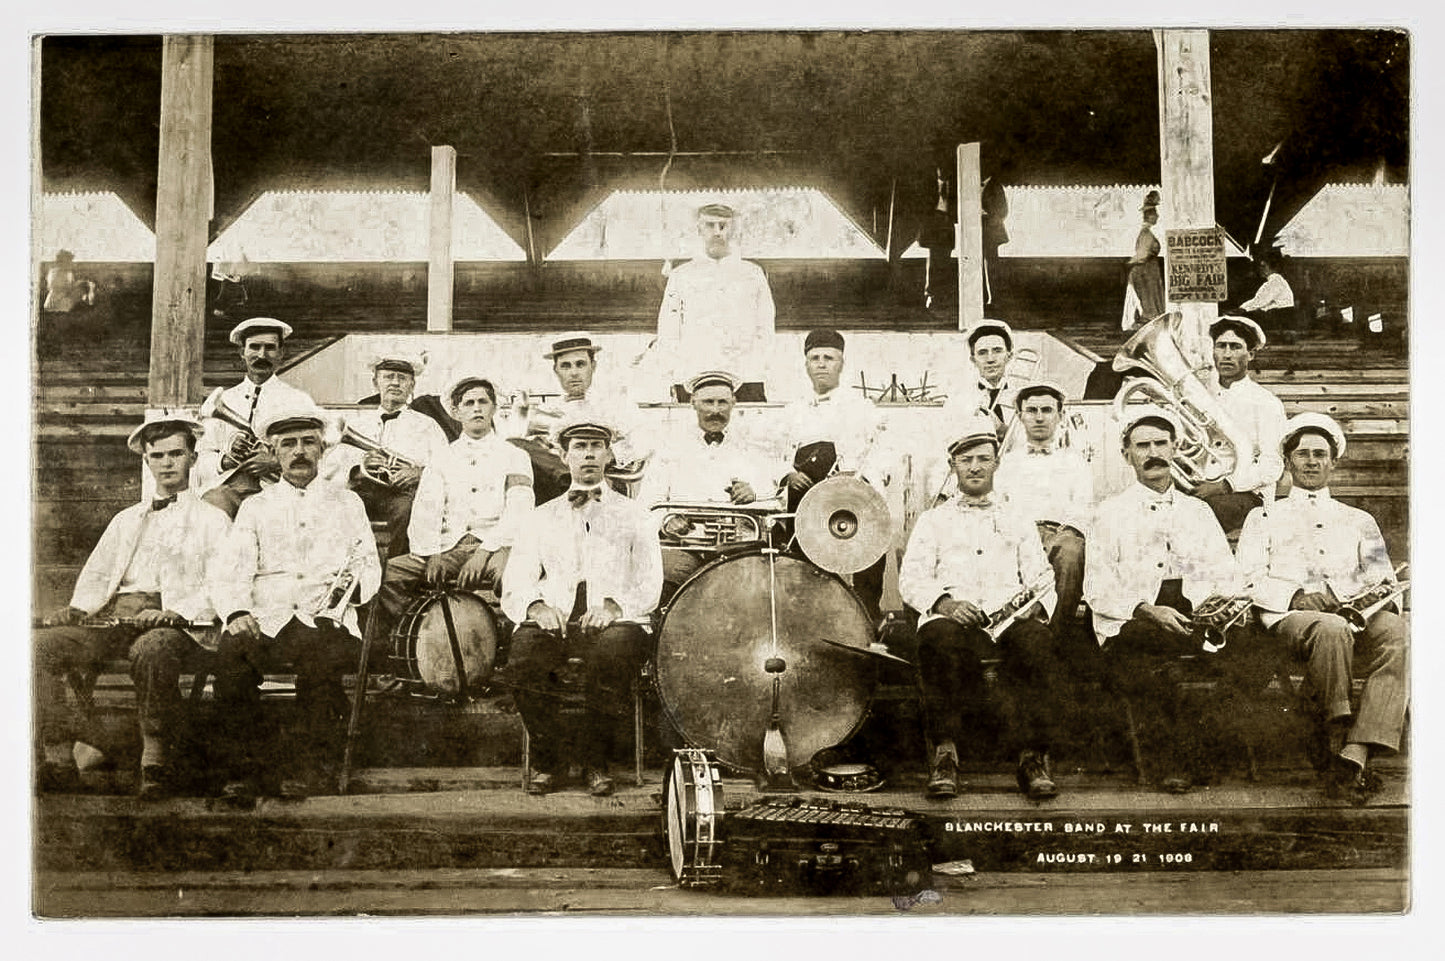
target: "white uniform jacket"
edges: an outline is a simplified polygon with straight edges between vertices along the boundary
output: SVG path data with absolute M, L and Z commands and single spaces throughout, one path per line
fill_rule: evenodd
M 264 635 L 274 637 L 292 617 L 308 627 L 315 626 L 314 613 L 324 605 L 335 575 L 355 550 L 352 569 L 361 588 L 353 603 L 364 603 L 380 586 L 381 567 L 374 537 L 361 500 L 355 493 L 317 479 L 302 490 L 283 480 L 242 502 L 211 586 L 218 611 L 226 618 L 247 610 L 256 618 Z M 360 637 L 354 606 L 348 607 L 342 619 L 345 630 Z
M 218 562 L 231 522 L 223 511 L 201 500 L 193 490 L 178 492 L 175 503 L 156 513 L 148 500 L 131 506 L 115 514 L 82 568 L 69 605 L 90 615 L 102 610 L 125 587 L 125 591 L 159 592 L 163 609 L 173 611 L 192 622 L 208 622 L 216 617 L 207 579 L 218 570 Z M 190 632 L 198 641 L 214 650 L 215 632 Z
M 1218 389 L 1215 393 L 1225 411 L 1250 439 L 1253 449 L 1238 452 L 1237 466 L 1228 479 L 1234 491 L 1258 493 L 1267 503 L 1274 499 L 1275 486 L 1283 472 L 1284 464 L 1280 449 L 1280 443 L 1285 429 L 1286 415 L 1281 401 L 1267 389 L 1246 376 L 1228 387 Z
M 569 615 L 579 582 L 586 581 L 589 606 L 596 606 L 609 597 L 618 604 L 623 620 L 645 622 L 658 603 L 662 584 L 662 560 L 655 524 L 645 507 L 603 485 L 600 499 L 575 509 L 567 497 L 559 497 L 533 509 L 526 517 L 503 576 L 502 611 L 515 623 L 523 622 L 532 603 L 539 600 Z
M 950 395 L 944 404 L 941 420 L 950 429 L 956 424 L 979 415 L 993 417 L 995 405 L 1001 408 L 1004 428 L 1011 423 L 1016 415 L 1015 400 L 1020 384 L 1014 382 L 1007 374 L 1001 379 L 993 404 L 988 403 L 992 389 L 982 378 L 976 378 L 971 385 Z
M 1100 645 L 1117 634 L 1139 604 L 1153 604 L 1165 579 L 1181 578 L 1183 593 L 1195 606 L 1214 593 L 1232 596 L 1242 593 L 1242 575 L 1211 509 L 1201 501 L 1171 488 L 1162 495 L 1137 482 L 1100 504 L 1092 526 L 1084 582 L 1084 598 L 1092 610 L 1095 629 Z
M 1246 519 L 1238 544 L 1238 558 L 1265 626 L 1270 628 L 1288 612 L 1295 592 L 1330 592 L 1340 600 L 1394 577 L 1386 546 L 1375 518 L 1364 511 L 1335 501 L 1326 487 L 1313 493 L 1295 487 L 1287 497 L 1253 510 Z
M 775 308 L 766 276 L 760 267 L 734 253 L 717 261 L 704 255 L 677 266 L 669 276 L 658 315 L 657 346 L 664 354 L 674 375 L 703 361 L 715 369 L 729 370 L 744 381 L 764 380 L 775 335 Z
M 284 382 L 275 374 L 259 386 L 247 378 L 223 391 L 222 398 L 226 406 L 248 421 L 253 427 L 273 410 L 309 405 L 313 403 L 308 394 Z M 207 418 L 204 423 L 204 432 L 197 446 L 198 459 L 192 474 L 194 487 L 202 494 L 225 481 L 234 471 L 221 469 L 221 457 L 228 453 L 234 437 L 239 433 L 238 429 L 216 418 Z
M 448 446 L 446 435 L 434 418 L 404 406 L 396 416 L 383 422 L 381 408 L 345 413 L 343 423 L 387 449 L 423 467 L 435 463 Z M 344 486 L 349 482 L 352 469 L 360 465 L 365 455 L 363 451 L 351 445 L 338 443 L 326 453 L 321 466 L 321 479 Z
M 855 472 L 865 477 L 876 486 L 887 482 L 891 473 L 889 467 L 891 454 L 883 426 L 882 414 L 876 404 L 859 394 L 841 386 L 823 394 L 813 393 L 808 399 L 792 401 L 785 410 L 785 462 L 782 473 L 793 471 L 793 458 L 798 448 L 808 444 L 829 441 L 833 443 L 837 456 L 837 471 Z
M 1002 455 L 994 480 L 995 491 L 1004 501 L 1036 521 L 1052 521 L 1071 526 L 1087 537 L 1094 507 L 1093 474 L 1088 464 L 1075 449 L 1050 447 L 1040 450 L 1025 446 Z
M 649 508 L 664 501 L 730 504 L 732 500 L 726 489 L 733 480 L 743 480 L 752 487 L 758 502 L 776 500 L 777 478 L 773 476 L 775 464 L 765 453 L 742 440 L 734 428 L 725 429 L 723 440 L 717 444 L 706 444 L 702 430 L 694 425 L 677 434 L 672 442 L 658 452 L 650 462 L 638 493 L 637 502 Z
M 1052 582 L 1052 571 L 1042 549 L 1033 518 L 990 496 L 988 506 L 971 506 L 966 498 L 958 496 L 921 514 L 916 522 L 898 571 L 899 591 L 904 601 L 920 613 L 919 627 L 941 616 L 930 612 L 943 595 L 969 602 L 991 615 L 1028 586 L 1044 581 Z M 1054 601 L 1046 598 L 1044 608 L 1051 614 Z
M 483 550 L 492 551 L 512 545 L 519 523 L 535 502 L 532 489 L 533 470 L 527 454 L 492 431 L 476 441 L 462 434 L 424 471 L 413 504 L 408 533 L 411 552 L 425 558 L 453 548 L 467 533 L 479 538 Z M 523 477 L 527 483 L 507 488 L 508 477 Z

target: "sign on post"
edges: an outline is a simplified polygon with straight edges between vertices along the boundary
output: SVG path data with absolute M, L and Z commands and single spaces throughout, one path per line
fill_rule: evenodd
M 1171 229 L 1166 231 L 1167 257 L 1167 283 L 1166 300 L 1176 303 L 1197 302 L 1221 302 L 1227 299 L 1226 254 L 1222 229 L 1216 226 L 1207 228 Z

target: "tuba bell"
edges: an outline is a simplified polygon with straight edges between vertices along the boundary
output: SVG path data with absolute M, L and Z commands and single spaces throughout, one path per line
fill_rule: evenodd
M 1178 329 L 1183 317 L 1175 311 L 1155 318 L 1135 333 L 1120 349 L 1111 363 L 1114 371 L 1141 369 L 1150 376 L 1127 378 L 1114 400 L 1115 418 L 1125 420 L 1125 406 L 1139 399 L 1173 411 L 1182 428 L 1170 472 L 1180 488 L 1190 493 L 1202 483 L 1220 480 L 1231 474 L 1241 458 L 1255 455 L 1249 436 L 1228 415 L 1210 389 L 1205 368 L 1193 369 L 1179 345 Z
M 360 469 L 363 475 L 378 484 L 385 486 L 394 486 L 396 475 L 401 471 L 422 466 L 400 454 L 393 451 L 347 424 L 344 427 L 338 442 L 357 448 L 366 453 L 376 453 L 385 457 L 385 463 L 373 470 L 368 468 L 363 460 Z

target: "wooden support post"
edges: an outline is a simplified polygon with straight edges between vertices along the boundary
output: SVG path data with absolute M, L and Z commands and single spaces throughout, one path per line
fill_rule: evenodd
M 959 276 L 958 288 L 959 330 L 966 330 L 984 318 L 984 296 L 980 148 L 978 142 L 958 145 L 956 172 L 957 213 L 958 217 L 955 246 Z
M 206 298 L 206 252 L 212 204 L 211 153 L 213 38 L 208 35 L 164 36 L 163 44 L 155 232 L 155 255 L 148 399 L 150 407 L 184 406 L 201 400 Z
M 427 331 L 450 331 L 452 327 L 454 276 L 452 229 L 456 174 L 456 150 L 450 146 L 432 147 L 429 218 L 429 256 Z
M 1155 30 L 1158 59 L 1161 175 L 1161 227 L 1168 228 L 1215 227 L 1212 124 L 1212 94 L 1208 30 Z M 1218 306 L 1213 303 L 1168 304 L 1183 315 L 1181 348 L 1196 367 L 1210 363 L 1208 328 L 1218 316 Z M 1164 242 L 1165 272 L 1168 277 L 1168 242 Z

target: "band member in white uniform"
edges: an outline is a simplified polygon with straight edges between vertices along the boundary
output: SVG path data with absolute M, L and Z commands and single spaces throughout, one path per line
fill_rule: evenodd
M 155 483 L 155 497 L 116 513 L 81 570 L 68 606 L 46 617 L 47 626 L 36 632 L 34 661 L 37 728 L 44 756 L 36 769 L 41 790 L 67 790 L 78 786 L 75 744 L 87 744 L 95 757 L 93 719 L 66 707 L 67 674 L 93 672 L 105 659 L 129 657 L 142 744 L 139 791 L 143 798 L 161 797 L 175 786 L 169 754 L 182 704 L 178 683 L 181 671 L 205 649 L 216 649 L 216 631 L 188 629 L 187 624 L 210 624 L 216 617 L 206 583 L 231 523 L 222 511 L 202 501 L 189 486 L 201 426 L 189 413 L 163 412 L 151 416 L 128 437 L 128 448 L 141 456 Z M 79 626 L 81 619 L 93 617 L 126 619 L 127 623 L 100 628 Z
M 891 455 L 884 434 L 882 415 L 876 405 L 861 394 L 840 387 L 844 366 L 844 337 L 833 329 L 810 330 L 804 341 L 805 367 L 813 390 L 809 397 L 790 403 L 785 412 L 784 445 L 788 458 L 780 484 L 786 487 L 787 509 L 795 510 L 808 489 L 833 474 L 858 474 L 879 490 L 890 480 L 889 462 Z M 853 585 L 874 621 L 878 620 L 886 555 L 868 568 L 853 575 Z
M 658 317 L 656 348 L 672 371 L 684 371 L 701 357 L 742 377 L 738 399 L 746 402 L 765 401 L 764 381 L 775 332 L 775 309 L 766 275 L 757 264 L 743 260 L 735 250 L 737 232 L 735 210 L 721 203 L 710 203 L 698 209 L 697 228 L 705 254 L 674 268 L 668 278 Z M 675 391 L 678 402 L 687 399 Z
M 408 407 L 415 384 L 425 366 L 425 357 L 391 350 L 377 355 L 369 364 L 379 396 L 379 407 L 345 414 L 345 425 L 372 442 L 411 463 L 388 471 L 384 484 L 377 473 L 387 468 L 388 456 L 378 451 L 365 452 L 349 444 L 337 444 L 328 451 L 321 468 L 322 479 L 348 487 L 360 496 L 371 519 L 386 522 L 389 535 L 387 557 L 408 553 L 407 528 L 422 469 L 434 462 L 448 447 L 447 435 L 432 417 Z
M 1250 510 L 1274 500 L 1275 486 L 1283 472 L 1283 461 L 1279 453 L 1279 443 L 1286 417 L 1280 400 L 1248 375 L 1257 350 L 1265 344 L 1265 336 L 1258 324 L 1248 318 L 1224 316 L 1210 326 L 1214 362 L 1220 386 L 1215 395 L 1224 411 L 1248 438 L 1249 449 L 1236 452 L 1238 460 L 1234 471 L 1223 480 L 1201 483 L 1193 493 L 1208 504 L 1227 535 L 1239 530 Z
M 652 460 L 636 499 L 649 508 L 665 502 L 684 502 L 746 505 L 769 502 L 782 509 L 770 476 L 774 464 L 765 451 L 743 440 L 731 426 L 737 379 L 726 371 L 704 371 L 686 384 L 696 418 L 695 424 L 680 432 Z M 668 550 L 663 552 L 664 577 L 663 602 L 707 559 L 698 551 Z M 661 543 L 678 545 L 694 526 L 686 518 L 675 514 L 666 519 L 659 513 Z
M 654 521 L 642 505 L 617 493 L 603 482 L 603 472 L 610 459 L 611 428 L 580 415 L 560 422 L 557 438 L 573 480 L 567 495 L 535 508 L 527 517 L 504 576 L 501 608 L 517 624 L 502 682 L 514 686 L 516 702 L 531 737 L 535 771 L 527 792 L 542 795 L 555 789 L 572 759 L 581 764 L 588 792 L 599 797 L 613 792 L 606 765 L 613 738 L 629 711 L 631 685 L 647 652 L 646 624 L 658 602 L 662 581 L 661 553 Z M 577 673 L 585 704 L 581 715 L 565 713 L 558 698 L 567 693 L 568 677 Z
M 1179 656 L 1202 651 L 1190 617 L 1194 607 L 1213 595 L 1238 596 L 1244 584 L 1226 539 L 1207 506 L 1175 489 L 1170 469 L 1180 428 L 1171 413 L 1150 405 L 1129 408 L 1121 433 L 1124 455 L 1137 480 L 1099 505 L 1092 526 L 1084 589 L 1112 684 L 1130 700 L 1142 723 L 1151 754 L 1163 765 L 1158 787 L 1169 793 L 1186 793 L 1192 786 L 1199 754 L 1196 727 L 1185 714 L 1175 675 Z
M 313 403 L 308 394 L 282 381 L 275 373 L 284 358 L 284 340 L 292 334 L 291 326 L 274 318 L 259 317 L 243 321 L 230 331 L 229 340 L 238 347 L 246 369 L 245 377 L 238 385 L 218 390 L 221 402 L 252 426 L 251 434 L 256 435 L 255 425 L 276 411 Z M 247 453 L 237 441 L 242 435 L 238 428 L 212 416 L 204 421 L 205 432 L 199 444 L 195 484 L 204 498 L 234 518 L 242 500 L 275 482 L 278 471 L 277 461 L 265 445 L 258 445 L 254 453 Z
M 1048 750 L 1057 733 L 1057 715 L 1062 706 L 1060 669 L 1053 652 L 1052 635 L 1046 619 L 1053 603 L 1047 592 L 1053 580 L 1031 516 L 1004 504 L 993 492 L 999 442 L 991 419 L 980 416 L 960 425 L 946 450 L 958 478 L 960 492 L 947 502 L 923 513 L 916 522 L 899 570 L 899 590 L 905 602 L 919 612 L 918 667 L 924 694 L 924 725 L 935 750 L 927 792 L 930 797 L 951 798 L 959 792 L 957 741 L 964 737 L 963 712 L 967 704 L 981 700 L 984 681 L 983 659 L 1001 656 L 1010 734 L 1020 749 L 1017 778 L 1021 790 L 1034 800 L 1056 796 L 1057 789 L 1050 772 Z M 1030 588 L 1042 591 L 1042 596 L 1023 605 L 1023 613 L 994 640 L 987 631 L 992 616 Z
M 279 775 L 279 794 L 294 797 L 335 790 L 328 779 L 341 758 L 343 722 L 349 710 L 341 678 L 356 665 L 360 647 L 355 605 L 366 602 L 379 587 L 381 568 L 374 536 L 360 499 L 352 491 L 316 479 L 324 451 L 324 413 L 311 404 L 273 411 L 256 424 L 261 435 L 272 447 L 281 469 L 281 481 L 243 502 L 225 544 L 211 593 L 225 622 L 214 680 L 222 744 L 229 761 L 223 800 L 241 807 L 254 802 L 263 773 Z M 260 751 L 272 719 L 261 711 L 259 686 L 265 674 L 285 666 L 295 673 L 300 735 L 285 751 Z M 276 771 L 263 772 L 262 756 L 276 760 Z
M 1013 332 L 1007 323 L 998 320 L 984 319 L 969 329 L 967 336 L 971 360 L 977 375 L 973 383 L 961 390 L 952 393 L 945 402 L 942 415 L 944 423 L 951 425 L 969 420 L 977 413 L 993 418 L 999 437 L 1004 438 L 1013 416 L 1017 385 L 1009 376 L 1008 367 L 1013 358 Z
M 1058 446 L 1057 436 L 1065 402 L 1063 390 L 1056 384 L 1040 381 L 1020 387 L 1014 403 L 1025 432 L 1025 447 L 1005 453 L 999 465 L 993 485 L 1005 502 L 1018 508 L 1036 521 L 1042 544 L 1055 573 L 1057 593 L 1053 624 L 1056 635 L 1075 616 L 1082 596 L 1085 561 L 1085 537 L 1094 507 L 1092 470 L 1075 449 Z
M 413 507 L 409 531 L 412 553 L 389 559 L 378 599 L 379 609 L 372 637 L 384 637 L 422 581 L 438 587 L 453 581 L 463 590 L 498 588 L 519 528 L 534 504 L 531 465 L 524 451 L 500 438 L 493 427 L 496 408 L 494 384 L 487 378 L 468 374 L 451 385 L 446 395 L 453 416 L 462 423 L 463 434 L 424 472 Z
M 1362 631 L 1355 633 L 1340 612 L 1343 601 L 1374 586 L 1396 581 L 1377 521 L 1366 512 L 1333 499 L 1328 485 L 1336 464 L 1345 451 L 1345 436 L 1336 422 L 1324 414 L 1304 412 L 1288 420 L 1282 446 L 1293 483 L 1289 496 L 1250 513 L 1238 544 L 1238 558 L 1250 582 L 1262 625 L 1297 659 L 1305 663 L 1306 686 L 1328 731 L 1332 761 L 1327 784 L 1331 792 L 1363 799 L 1379 785 L 1370 768 L 1371 757 L 1399 750 L 1409 695 L 1407 669 L 1409 634 L 1407 622 L 1389 604 L 1366 620 Z M 1352 678 L 1365 678 L 1357 711 L 1351 705 Z

